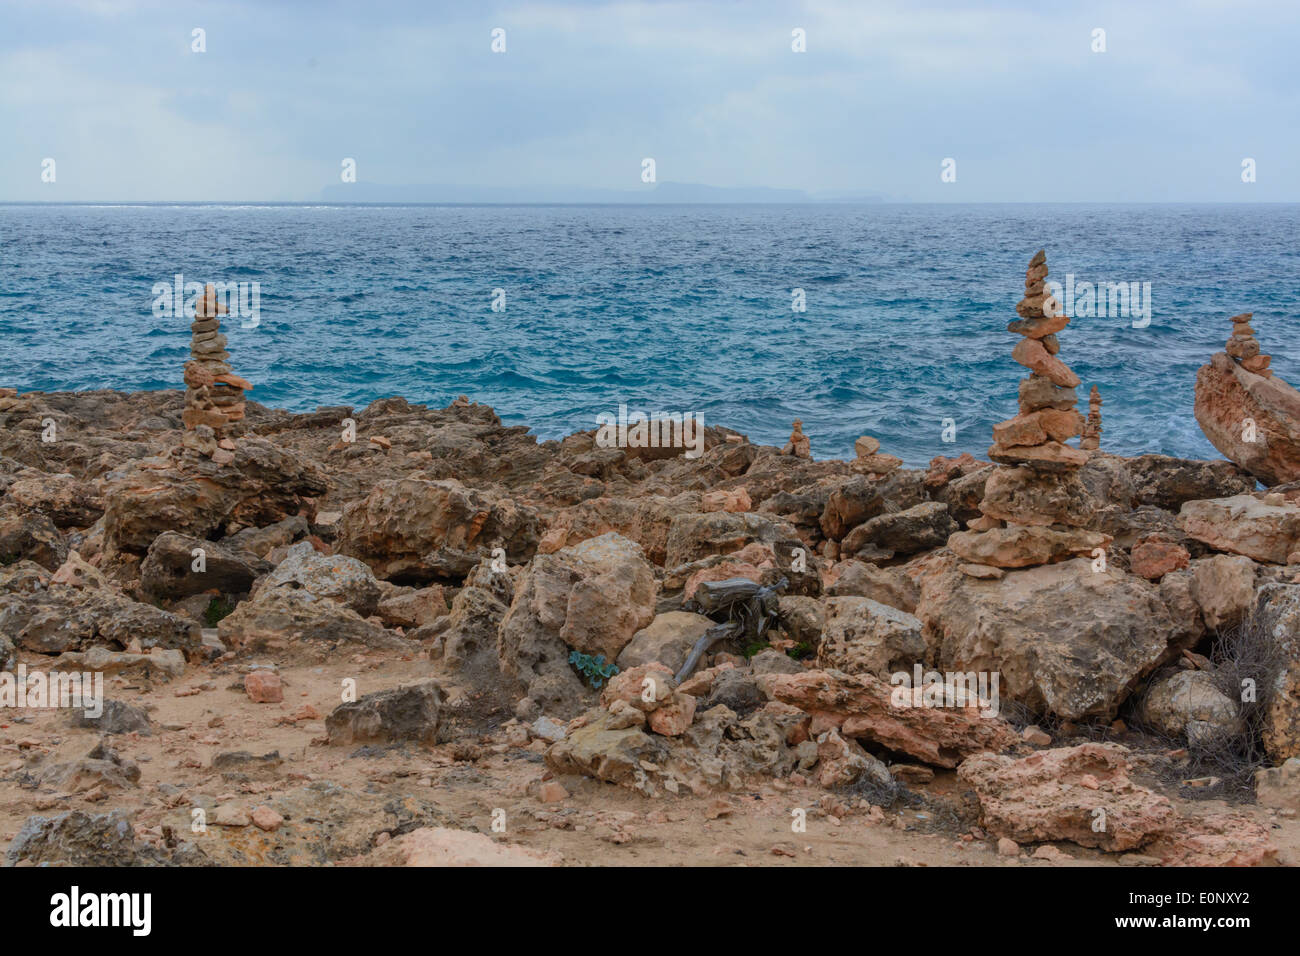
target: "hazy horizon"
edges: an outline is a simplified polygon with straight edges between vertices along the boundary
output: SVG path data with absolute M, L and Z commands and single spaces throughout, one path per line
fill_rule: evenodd
M 859 4 L 830 0 L 796 3 L 488 2 L 470 9 L 441 3 L 375 5 L 127 0 L 12 1 L 0 9 L 0 123 L 12 133 L 0 150 L 0 201 L 313 202 L 335 192 L 433 185 L 531 194 L 644 191 L 642 160 L 654 158 L 658 184 L 705 184 L 714 189 L 792 189 L 811 195 L 870 195 L 902 202 L 1300 202 L 1300 132 L 1278 118 L 1297 114 L 1292 51 L 1300 40 L 1300 8 L 1280 2 L 1092 3 L 1051 10 L 1013 0 L 975 11 L 952 2 Z M 343 185 L 340 169 L 354 159 L 357 182 Z M 941 182 L 943 162 L 955 159 L 956 181 Z M 1255 161 L 1256 182 L 1242 182 L 1244 160 Z M 803 30 L 805 53 L 792 50 L 794 30 Z M 54 182 L 42 181 L 45 160 L 54 160 Z M 496 29 L 504 30 L 504 52 L 492 52 Z

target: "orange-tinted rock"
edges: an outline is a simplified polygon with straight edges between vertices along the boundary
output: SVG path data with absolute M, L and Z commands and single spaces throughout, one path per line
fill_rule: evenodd
M 1020 364 L 1048 378 L 1055 384 L 1064 388 L 1073 388 L 1080 383 L 1079 377 L 1060 360 L 1051 355 L 1040 341 L 1026 338 L 1021 340 L 1012 351 L 1012 358 Z
M 1177 823 L 1177 814 L 1169 800 L 1129 780 L 1126 749 L 1112 744 L 1088 743 L 1073 747 L 1039 751 L 1020 760 L 996 754 L 978 754 L 961 763 L 957 776 L 975 792 L 981 806 L 981 825 L 994 834 L 1023 843 L 1064 840 L 1114 853 L 1139 848 L 1171 830 Z M 1091 776 L 1096 787 L 1082 785 L 1084 776 Z
M 282 683 L 279 675 L 274 672 L 266 670 L 255 670 L 245 676 L 244 685 L 248 697 L 255 703 L 277 703 L 283 701 L 283 692 Z
M 907 754 L 935 766 L 954 767 L 968 754 L 1003 750 L 1016 745 L 1016 734 L 1006 722 L 996 717 L 981 717 L 977 707 L 896 706 L 891 699 L 895 688 L 868 674 L 850 675 L 834 670 L 821 670 L 792 674 L 772 674 L 759 677 L 759 684 L 770 698 L 795 706 L 809 714 L 830 716 L 830 724 L 840 726 L 842 735 L 870 740 L 878 745 Z
M 1158 540 L 1141 542 L 1132 548 L 1130 569 L 1132 573 L 1152 581 L 1158 580 L 1166 574 L 1187 567 L 1191 558 L 1187 549 L 1176 543 Z
M 1080 434 L 1084 424 L 1082 416 L 1076 411 L 1049 408 L 1018 415 L 993 426 L 994 443 L 1006 446 L 1037 445 L 1050 441 L 1062 442 Z
M 1087 452 L 1051 440 L 1038 445 L 1021 445 L 1007 446 L 995 444 L 988 449 L 988 456 L 992 461 L 1003 464 L 1026 464 L 1043 470 L 1056 471 L 1064 471 L 1081 467 L 1088 462 Z
M 964 561 L 1004 568 L 1021 568 L 1067 560 L 1076 556 L 1090 556 L 1095 549 L 1108 547 L 1112 539 L 1101 533 L 1072 528 L 1010 526 L 977 532 L 956 532 L 948 539 L 948 548 Z
M 1208 364 L 1201 367 L 1197 376 L 1194 411 L 1197 422 L 1208 439 L 1223 455 L 1248 471 L 1268 486 L 1300 480 L 1300 392 L 1281 379 L 1259 375 L 1234 362 L 1227 354 L 1217 353 Z

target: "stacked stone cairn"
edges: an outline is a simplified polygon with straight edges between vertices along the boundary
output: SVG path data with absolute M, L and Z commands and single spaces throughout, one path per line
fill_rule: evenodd
M 1266 378 L 1272 378 L 1273 372 L 1269 367 L 1271 363 L 1271 356 L 1261 354 L 1261 350 L 1250 322 L 1254 313 L 1245 313 L 1232 317 L 1233 332 L 1226 344 L 1224 351 L 1246 370 Z
M 799 457 L 807 459 L 811 458 L 810 441 L 802 431 L 802 421 L 796 418 L 792 425 L 792 432 L 788 442 L 781 451 L 782 455 Z
M 229 311 L 217 298 L 215 287 L 209 283 L 195 305 L 195 318 L 192 324 L 191 360 L 185 364 L 184 379 L 187 386 L 183 419 L 185 430 L 182 440 L 183 447 L 222 463 L 233 460 L 234 444 L 230 436 L 232 426 L 244 418 L 246 406 L 244 392 L 253 388 L 251 383 L 233 373 L 226 347 L 226 337 L 221 333 L 219 316 Z
M 1019 387 L 1019 415 L 993 426 L 994 443 L 988 452 L 990 460 L 1004 467 L 995 468 L 986 482 L 980 517 L 949 538 L 948 547 L 965 562 L 961 569 L 974 577 L 1000 578 L 1006 569 L 1053 563 L 1105 549 L 1111 538 L 1086 528 L 1095 520 L 1086 491 L 1076 472 L 1089 461 L 1089 453 L 1064 443 L 1084 431 L 1084 419 L 1076 409 L 1078 377 L 1057 356 L 1061 348 L 1055 335 L 1070 322 L 1046 288 L 1047 267 L 1045 252 L 1040 250 L 1031 260 L 1026 275 L 1024 299 L 1016 306 L 1020 319 L 1009 324 L 1007 329 L 1022 336 L 1011 357 L 1031 371 Z M 1100 399 L 1094 390 L 1098 428 Z
M 1096 451 L 1100 449 L 1100 437 L 1103 430 L 1101 422 L 1101 407 L 1103 403 L 1096 385 L 1093 385 L 1090 390 L 1089 401 L 1089 413 L 1085 422 L 1079 444 L 1079 449 L 1087 451 Z

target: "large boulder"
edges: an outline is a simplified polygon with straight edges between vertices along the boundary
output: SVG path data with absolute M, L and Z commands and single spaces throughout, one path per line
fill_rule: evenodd
M 10 635 L 18 648 L 44 654 L 84 651 L 97 646 L 123 650 L 137 640 L 142 649 L 178 649 L 188 655 L 197 653 L 201 640 L 199 623 L 134 600 L 110 588 L 77 588 L 55 584 L 43 592 L 30 595 L 0 594 L 0 634 Z
M 559 511 L 551 520 L 538 546 L 540 552 L 549 553 L 613 531 L 638 543 L 652 562 L 662 564 L 666 561 L 668 536 L 673 518 L 681 513 L 700 511 L 700 496 L 696 493 L 685 493 L 674 498 L 651 496 L 635 498 L 600 497 L 583 501 Z
M 833 668 L 851 674 L 869 674 L 886 681 L 896 672 L 911 672 L 916 663 L 924 663 L 927 649 L 920 620 L 908 613 L 864 597 L 832 597 L 825 601 L 824 627 L 818 654 L 818 666 L 827 669 Z
M 828 595 L 834 597 L 858 596 L 868 598 L 910 613 L 914 611 L 919 597 L 919 588 L 906 573 L 896 568 L 881 568 L 874 564 L 851 559 L 834 566 L 831 572 L 833 579 L 825 591 Z
M 137 862 L 134 827 L 126 814 L 119 809 L 105 814 L 89 814 L 77 809 L 47 817 L 38 815 L 28 817 L 6 851 L 5 863 L 11 867 L 22 861 L 31 865 L 58 864 L 82 867 L 110 867 L 130 866 Z
M 1189 501 L 1182 506 L 1178 520 L 1179 527 L 1190 537 L 1206 544 L 1215 550 L 1244 555 L 1258 561 L 1285 565 L 1290 554 L 1300 551 L 1300 507 L 1278 495 L 1270 495 L 1263 498 L 1243 494 L 1225 498 Z
M 1126 749 L 1113 744 L 1088 743 L 1077 746 L 1039 751 L 1022 759 L 990 753 L 973 755 L 958 768 L 958 778 L 975 792 L 981 808 L 981 825 L 995 835 L 1023 843 L 1065 840 L 1112 852 L 1135 850 L 1167 832 L 1177 821 L 1176 811 L 1166 798 L 1130 781 Z
M 31 561 L 51 571 L 56 570 L 66 560 L 68 552 L 67 546 L 55 523 L 45 514 L 27 509 L 16 503 L 6 500 L 0 502 L 0 567 L 26 560 Z
M 885 502 L 877 483 L 863 476 L 855 476 L 830 493 L 819 519 L 819 527 L 827 539 L 839 541 L 851 530 L 866 521 L 881 514 L 885 507 Z
M 1122 460 L 1136 490 L 1137 504 L 1154 506 L 1177 513 L 1184 503 L 1195 500 L 1229 497 L 1252 492 L 1256 486 L 1255 479 L 1232 462 L 1182 459 L 1156 454 L 1149 454 Z
M 1255 594 L 1256 564 L 1244 556 L 1219 554 L 1195 561 L 1192 566 L 1191 593 L 1199 608 L 1206 626 L 1214 631 L 1238 625 L 1253 606 Z
M 141 589 L 148 598 L 169 600 L 212 591 L 228 594 L 239 594 L 248 592 L 259 573 L 269 566 L 255 560 L 252 555 L 236 553 L 217 543 L 174 532 L 164 532 L 152 543 L 140 567 Z
M 1257 601 L 1251 624 L 1263 631 L 1263 636 L 1272 642 L 1277 660 L 1276 674 L 1263 699 L 1265 706 L 1262 729 L 1262 742 L 1266 752 L 1277 763 L 1300 756 L 1300 584 L 1265 584 L 1257 593 Z
M 1211 672 L 1198 670 L 1181 670 L 1154 682 L 1144 695 L 1139 713 L 1143 722 L 1166 737 L 1184 738 L 1192 745 L 1215 746 L 1245 731 L 1236 702 L 1224 693 Z
M 120 470 L 108 474 L 103 481 L 105 543 L 109 548 L 143 554 L 159 535 L 170 530 L 203 539 L 244 527 L 269 525 L 314 507 L 313 500 L 328 491 L 328 482 L 318 466 L 263 438 L 243 437 L 236 444 L 234 462 L 222 465 L 200 456 L 133 461 Z
M 381 596 L 381 589 L 369 567 L 357 559 L 341 555 L 325 555 L 318 552 L 309 541 L 303 541 L 292 546 L 283 560 L 258 584 L 258 596 L 276 589 L 303 590 L 317 597 L 332 600 L 350 608 L 362 617 L 367 617 L 375 613 Z
M 349 745 L 358 742 L 394 743 L 406 741 L 427 744 L 437 743 L 442 719 L 442 707 L 447 695 L 435 680 L 425 680 L 414 684 L 367 694 L 355 701 L 342 703 L 327 716 L 325 723 L 329 744 Z
M 967 562 L 1007 569 L 1025 568 L 1045 564 L 1066 561 L 1081 555 L 1091 555 L 1108 547 L 1112 540 L 1109 534 L 1064 526 L 1033 526 L 1011 525 L 980 531 L 962 531 L 952 534 L 947 543 L 952 552 Z
M 450 613 L 440 616 L 433 624 L 412 633 L 414 639 L 436 638 L 441 641 L 443 662 L 451 669 L 465 673 L 477 686 L 490 687 L 500 681 L 497 648 L 499 627 L 509 607 L 495 594 L 485 587 L 467 586 L 458 592 L 452 602 Z
M 941 669 L 1000 673 L 1001 694 L 1037 712 L 1048 712 L 1067 719 L 1114 716 L 1119 706 L 1143 677 L 1178 650 L 1177 641 L 1186 634 L 1183 626 L 1175 622 L 1156 585 L 1112 567 L 1098 572 L 1087 559 L 1079 559 L 1007 573 L 1001 580 L 980 580 L 961 573 L 950 563 L 924 578 L 917 613 L 926 626 L 926 636 Z
M 103 503 L 92 484 L 65 473 L 24 476 L 12 482 L 6 492 L 7 498 L 27 509 L 44 513 L 60 528 L 76 527 L 83 528 L 93 524 L 103 514 Z
M 985 483 L 985 495 L 980 505 L 981 512 L 988 517 L 1030 526 L 1048 526 L 1060 524 L 1076 527 L 1091 527 L 1097 510 L 1095 502 L 1077 473 L 1068 473 L 1064 475 L 1045 474 L 1026 467 L 1009 467 L 995 469 Z
M 538 523 L 536 513 L 512 500 L 467 487 L 453 479 L 435 481 L 413 478 L 379 481 L 368 496 L 347 508 L 340 523 L 337 551 L 364 560 L 378 576 L 394 581 L 424 583 L 440 578 L 462 578 L 495 549 L 500 547 L 511 564 L 529 561 L 538 546 Z
M 1220 352 L 1198 370 L 1195 392 L 1195 417 L 1206 437 L 1226 457 L 1270 486 L 1300 480 L 1300 392 L 1278 377 L 1263 377 L 1243 368 L 1224 352 Z
M 321 659 L 336 647 L 352 644 L 413 654 L 418 647 L 365 618 L 342 603 L 298 588 L 278 587 L 260 590 L 254 598 L 242 602 L 218 623 L 218 636 L 226 646 L 246 653 L 294 655 L 308 649 L 316 651 L 314 658 Z
M 676 515 L 671 521 L 666 542 L 665 567 L 674 568 L 713 555 L 727 554 L 740 550 L 753 541 L 774 549 L 779 543 L 791 547 L 800 547 L 801 543 L 791 527 L 783 521 L 755 513 L 712 512 Z
M 857 526 L 845 536 L 841 544 L 841 555 L 847 557 L 864 552 L 872 554 L 906 555 L 942 546 L 958 527 L 948 512 L 947 504 L 930 500 L 898 512 L 878 515 Z
M 653 621 L 656 593 L 654 571 L 637 544 L 613 532 L 548 555 L 537 555 L 517 580 L 513 602 L 501 624 L 498 651 L 501 672 L 513 679 L 548 713 L 573 713 L 588 693 L 567 659 L 571 651 L 600 656 L 612 664 L 637 632 Z
M 637 632 L 619 654 L 616 663 L 623 670 L 656 662 L 662 663 L 673 673 L 679 671 L 694 645 L 715 622 L 702 615 L 685 611 L 670 611 L 656 615 L 649 625 Z

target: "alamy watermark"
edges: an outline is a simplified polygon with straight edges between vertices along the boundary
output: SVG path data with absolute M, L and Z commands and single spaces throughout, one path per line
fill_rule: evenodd
M 198 282 L 186 282 L 182 273 L 175 273 L 172 283 L 160 282 L 153 284 L 151 295 L 155 296 L 152 308 L 155 318 L 194 318 L 197 304 L 205 295 L 205 284 Z M 211 284 L 215 292 L 217 305 L 224 307 L 229 316 L 241 318 L 241 328 L 248 329 L 256 328 L 260 323 L 260 285 L 258 281 L 242 282 L 216 282 Z
M 1151 282 L 1076 282 L 1074 274 L 1067 274 L 1064 284 L 1051 280 L 1046 281 L 1045 288 L 1065 315 L 1073 317 L 1114 317 L 1132 318 L 1132 328 L 1147 328 L 1152 319 L 1152 301 Z M 1054 311 L 1048 314 L 1062 314 Z
M 99 718 L 103 712 L 103 674 L 99 672 L 28 671 L 25 663 L 18 663 L 15 673 L 0 672 L 0 708 L 19 708 L 42 709 L 53 707 L 81 709 L 87 718 Z
M 686 448 L 685 458 L 698 458 L 703 454 L 705 437 L 702 413 L 671 413 L 655 412 L 648 416 L 643 412 L 635 410 L 629 412 L 627 404 L 619 403 L 617 417 L 604 413 L 597 414 L 596 446 L 604 448 Z
M 901 709 L 926 707 L 943 708 L 961 708 L 977 706 L 981 717 L 992 718 L 1000 714 L 999 672 L 951 672 L 925 671 L 918 662 L 912 672 L 900 671 L 891 674 L 891 705 Z

